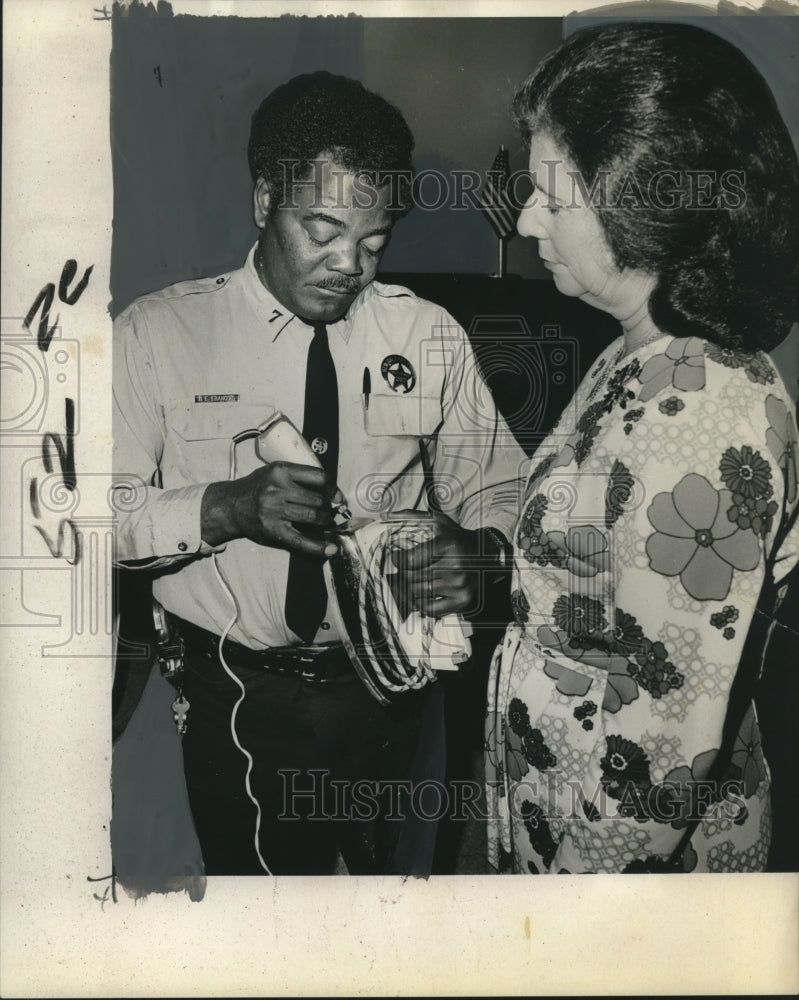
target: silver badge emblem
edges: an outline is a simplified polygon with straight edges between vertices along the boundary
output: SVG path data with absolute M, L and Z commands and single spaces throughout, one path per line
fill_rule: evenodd
M 416 383 L 416 375 L 410 361 L 401 355 L 388 355 L 381 363 L 381 374 L 391 389 L 395 392 L 406 394 L 412 391 Z

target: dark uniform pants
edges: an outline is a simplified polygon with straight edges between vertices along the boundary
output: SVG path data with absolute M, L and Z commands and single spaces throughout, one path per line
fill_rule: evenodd
M 391 707 L 380 706 L 352 671 L 326 684 L 310 684 L 301 679 L 238 666 L 232 668 L 246 689 L 235 715 L 235 734 L 247 756 L 234 743 L 230 723 L 242 690 L 219 663 L 189 648 L 186 652 L 185 694 L 190 703 L 187 732 L 183 738 L 184 767 L 192 813 L 208 875 L 265 874 L 264 864 L 272 874 L 333 874 L 340 853 L 350 874 L 429 874 L 432 867 L 437 817 L 434 786 L 445 779 L 443 701 L 438 684 L 403 694 Z M 261 814 L 247 793 L 247 781 Z

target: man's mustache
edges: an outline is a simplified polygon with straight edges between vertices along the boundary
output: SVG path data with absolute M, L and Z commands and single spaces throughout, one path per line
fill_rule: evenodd
M 317 283 L 317 287 L 347 292 L 351 294 L 356 294 L 360 289 L 360 284 L 357 279 L 340 276 L 340 277 L 324 279 Z

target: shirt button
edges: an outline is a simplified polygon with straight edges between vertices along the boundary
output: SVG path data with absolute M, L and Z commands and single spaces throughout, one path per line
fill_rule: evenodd
M 180 541 L 177 546 L 179 551 L 183 552 L 187 551 L 188 547 L 187 543 L 184 541 Z
M 326 621 L 323 621 L 320 626 L 321 629 L 326 631 L 330 629 L 331 627 L 330 623 Z
M 218 277 L 215 282 L 219 285 L 223 284 L 225 282 L 225 278 L 223 277 Z

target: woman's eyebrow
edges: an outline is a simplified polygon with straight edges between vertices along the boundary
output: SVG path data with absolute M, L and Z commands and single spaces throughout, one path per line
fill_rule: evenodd
M 568 203 L 566 201 L 553 194 L 551 194 L 547 191 L 536 181 L 534 185 L 535 189 L 536 189 L 549 200 L 553 201 L 561 205 L 565 205 Z

